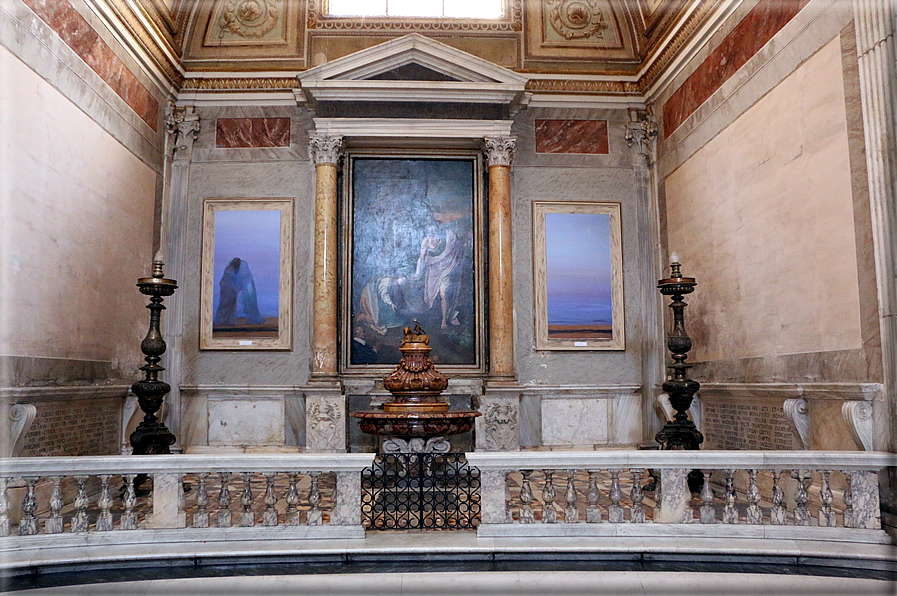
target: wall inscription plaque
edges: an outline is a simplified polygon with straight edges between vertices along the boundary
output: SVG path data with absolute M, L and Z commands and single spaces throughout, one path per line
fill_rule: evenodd
M 22 456 L 61 456 L 108 455 L 120 453 L 120 439 L 122 399 L 54 402 L 37 404 L 37 414 L 33 423 L 24 438 Z
M 795 450 L 795 438 L 785 417 L 780 404 L 758 402 L 740 403 L 723 403 L 702 400 L 702 415 L 703 423 L 701 429 L 705 436 L 704 449 L 741 450 Z

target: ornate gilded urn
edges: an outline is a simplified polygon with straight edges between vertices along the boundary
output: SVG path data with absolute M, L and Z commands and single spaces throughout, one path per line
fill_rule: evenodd
M 448 379 L 434 367 L 429 355 L 431 350 L 428 338 L 416 320 L 414 330 L 404 327 L 404 338 L 400 348 L 403 357 L 395 370 L 384 378 L 384 387 L 397 399 L 384 404 L 384 411 L 406 411 L 410 409 L 421 411 L 447 411 L 449 405 L 439 399 L 439 394 L 448 387 Z

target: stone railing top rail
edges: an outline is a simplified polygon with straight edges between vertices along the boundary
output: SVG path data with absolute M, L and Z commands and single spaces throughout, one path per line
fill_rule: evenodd
M 608 450 L 604 451 L 522 452 L 479 452 L 467 454 L 468 463 L 482 469 L 588 469 L 639 468 L 666 469 L 681 468 L 704 469 L 803 469 L 826 470 L 878 470 L 883 468 L 897 466 L 897 454 L 885 452 L 831 451 L 706 451 Z
M 315 453 L 311 454 L 275 454 L 179 455 L 50 457 L 0 458 L 0 477 L 29 476 L 54 476 L 143 473 L 150 474 L 168 474 L 214 472 L 252 472 L 257 473 L 294 472 L 358 472 L 371 465 L 375 454 L 371 453 L 347 454 Z

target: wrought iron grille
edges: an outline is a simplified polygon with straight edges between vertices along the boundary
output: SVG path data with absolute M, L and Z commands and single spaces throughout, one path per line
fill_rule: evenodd
M 474 528 L 478 525 L 480 516 L 480 471 L 475 467 L 469 466 L 463 453 L 403 453 L 393 454 L 379 453 L 370 467 L 362 471 L 362 522 L 366 528 L 374 530 L 431 529 L 457 529 Z

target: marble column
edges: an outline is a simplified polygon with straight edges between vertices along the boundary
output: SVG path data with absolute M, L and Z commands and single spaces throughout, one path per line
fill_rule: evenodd
M 312 376 L 305 391 L 306 411 L 306 452 L 346 452 L 346 437 L 347 405 L 338 374 L 337 336 L 338 322 L 338 241 L 337 171 L 342 145 L 342 137 L 310 136 L 309 153 L 315 164 L 316 180 L 313 310 L 313 347 Z
M 166 154 L 164 178 L 162 216 L 160 237 L 163 248 L 166 276 L 182 283 L 187 279 L 185 265 L 187 253 L 187 222 L 189 175 L 195 141 L 200 131 L 200 118 L 193 107 L 182 107 L 170 106 L 166 116 Z M 163 379 L 172 387 L 165 399 L 166 405 L 160 418 L 177 438 L 177 442 L 170 448 L 174 454 L 181 451 L 181 414 L 183 410 L 180 388 L 183 377 L 184 362 L 183 343 L 185 314 L 184 291 L 178 292 L 166 300 L 166 311 L 162 321 L 163 333 L 167 346 L 167 351 L 162 363 L 166 368 Z M 136 415 L 143 416 L 138 409 Z
M 894 200 L 897 189 L 897 51 L 895 47 L 897 8 L 892 0 L 853 0 L 869 192 L 873 225 L 873 247 L 876 263 L 885 394 L 889 396 L 883 412 L 876 414 L 874 424 L 883 441 L 872 446 L 876 449 L 894 451 L 897 447 L 897 437 L 893 431 L 897 426 L 897 335 L 897 286 L 894 282 L 897 271 L 897 205 Z M 884 507 L 892 516 L 897 512 L 897 471 L 890 467 L 882 476 Z
M 490 369 L 484 393 L 479 399 L 479 409 L 484 415 L 477 420 L 476 450 L 503 451 L 519 449 L 519 411 L 520 389 L 517 383 L 514 359 L 513 262 L 511 232 L 510 168 L 515 146 L 515 138 L 487 137 L 482 143 L 489 170 L 488 223 L 488 274 L 489 278 L 488 309 L 489 313 L 488 332 Z
M 514 350 L 513 283 L 512 269 L 513 265 L 511 231 L 510 168 L 514 153 L 515 138 L 488 137 L 482 142 L 489 169 L 488 224 L 489 238 L 488 242 L 489 254 L 489 327 L 488 332 L 489 342 L 490 376 L 515 380 Z
M 313 307 L 313 352 L 312 377 L 335 378 L 337 374 L 337 347 L 338 263 L 337 171 L 342 143 L 342 137 L 312 136 L 309 143 L 309 152 L 315 164 L 316 178 L 315 199 L 314 274 Z

